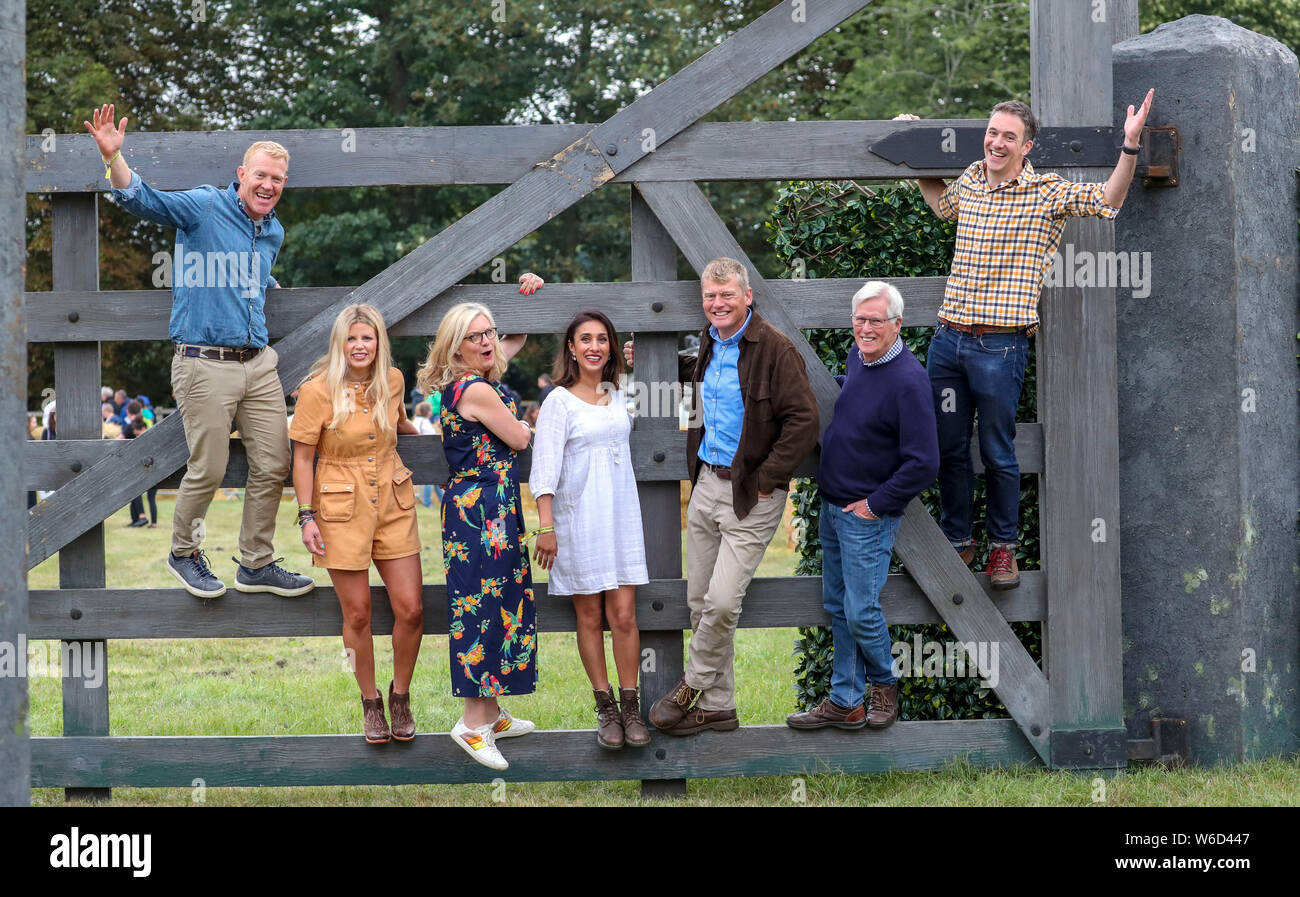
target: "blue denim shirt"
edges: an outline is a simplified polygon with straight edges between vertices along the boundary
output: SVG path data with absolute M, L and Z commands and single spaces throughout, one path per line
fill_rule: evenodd
M 177 229 L 171 276 L 173 299 L 169 335 L 173 342 L 226 347 L 264 347 L 269 343 L 264 308 L 267 286 L 276 284 L 270 273 L 284 239 L 284 230 L 272 211 L 262 218 L 260 231 L 246 213 L 235 182 L 225 189 L 207 185 L 184 191 L 164 192 L 153 189 L 133 171 L 131 183 L 124 189 L 113 188 L 112 195 L 119 205 L 141 218 Z
M 713 341 L 713 352 L 700 384 L 705 430 L 698 453 L 700 459 L 711 465 L 729 467 L 739 446 L 744 416 L 744 403 L 740 388 L 738 371 L 739 343 L 752 318 L 752 309 L 741 328 L 728 339 L 721 339 L 715 326 L 710 326 L 709 333 Z

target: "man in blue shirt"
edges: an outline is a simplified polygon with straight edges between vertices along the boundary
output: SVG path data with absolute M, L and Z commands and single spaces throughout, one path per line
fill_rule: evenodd
M 823 436 L 818 478 L 822 501 L 818 525 L 822 548 L 823 605 L 832 618 L 833 654 L 830 697 L 812 710 L 788 716 L 787 725 L 797 729 L 887 727 L 898 718 L 897 678 L 893 670 L 889 635 L 879 598 L 888 573 L 892 549 L 906 505 L 936 479 L 939 467 L 937 424 L 928 375 L 900 337 L 903 298 L 893 286 L 874 280 L 854 294 L 851 320 L 855 342 L 849 352 L 831 422 Z M 871 683 L 870 710 L 863 706 L 867 681 Z
M 225 189 L 206 185 L 190 190 L 171 192 L 156 191 L 131 170 L 121 155 L 127 119 L 114 126 L 114 106 L 104 104 L 85 125 L 98 145 L 117 204 L 140 217 L 178 230 L 172 273 L 173 305 L 168 333 L 176 346 L 172 364 L 172 384 L 184 425 L 190 456 L 174 511 L 172 545 L 165 566 L 191 594 L 205 599 L 221 596 L 227 588 L 210 569 L 201 547 L 206 512 L 226 470 L 231 429 L 238 429 L 246 452 L 248 468 L 235 586 L 241 591 L 296 596 L 315 588 L 312 579 L 280 568 L 272 556 L 275 521 L 290 460 L 284 396 L 276 368 L 277 354 L 269 347 L 264 309 L 266 285 L 277 285 L 270 274 L 285 232 L 273 213 L 287 179 L 288 153 L 280 144 L 262 140 L 250 146 L 236 172 L 238 179 Z

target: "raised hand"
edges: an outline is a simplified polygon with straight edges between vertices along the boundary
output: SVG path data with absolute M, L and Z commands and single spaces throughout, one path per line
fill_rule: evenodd
M 626 363 L 629 367 L 633 367 L 634 348 L 632 340 L 627 340 L 623 346 L 623 352 Z
M 1148 91 L 1143 102 L 1136 112 L 1133 105 L 1127 106 L 1127 116 L 1124 126 L 1125 144 L 1131 148 L 1140 146 L 1142 131 L 1145 125 L 1154 94 L 1153 88 Z
M 94 139 L 104 160 L 110 159 L 122 148 L 128 119 L 124 116 L 115 128 L 113 124 L 115 109 L 114 104 L 106 104 L 91 113 L 93 122 L 83 121 L 83 123 Z

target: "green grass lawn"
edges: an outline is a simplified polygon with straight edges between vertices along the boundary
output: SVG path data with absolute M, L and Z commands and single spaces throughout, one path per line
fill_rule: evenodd
M 359 692 L 343 662 L 339 638 L 269 638 L 265 639 L 114 640 L 108 645 L 112 735 L 294 735 L 360 732 Z M 859 776 L 808 776 L 800 783 L 789 777 L 693 780 L 681 805 L 784 805 L 801 801 L 811 805 L 1271 805 L 1300 803 L 1300 759 L 1223 768 L 1184 770 L 1137 769 L 1106 781 L 1105 801 L 1096 801 L 1094 777 L 1029 769 L 989 771 L 959 765 L 939 772 Z M 457 806 L 495 803 L 491 785 L 208 789 L 204 801 L 211 805 L 323 805 L 346 804 Z M 741 724 L 781 724 L 792 707 L 793 629 L 743 630 L 737 632 L 736 665 Z M 580 666 L 573 633 L 546 633 L 540 648 L 540 685 L 536 694 L 510 699 L 509 709 L 547 729 L 591 729 L 594 724 L 590 687 Z M 161 495 L 159 528 L 128 528 L 125 509 L 105 522 L 108 587 L 174 588 L 176 584 L 161 565 L 169 544 L 172 502 Z M 460 702 L 450 696 L 447 636 L 425 636 L 412 690 L 414 711 L 421 732 L 446 732 L 460 713 Z M 618 805 L 642 803 L 637 782 L 510 783 L 509 803 L 521 805 Z M 217 499 L 209 512 L 207 550 L 216 573 L 230 585 L 242 501 Z M 59 679 L 31 678 L 31 734 L 51 737 L 62 733 Z M 329 584 L 327 572 L 310 567 L 293 521 L 295 504 L 283 502 L 280 511 L 276 541 L 289 569 L 311 573 L 319 584 Z M 417 505 L 426 582 L 443 581 L 437 512 Z M 115 804 L 186 805 L 194 802 L 190 789 L 121 789 L 113 790 Z M 790 575 L 796 559 L 780 529 L 757 573 L 762 576 Z M 32 589 L 57 588 L 57 560 L 53 557 L 30 572 Z M 386 638 L 376 638 L 376 669 L 382 691 L 391 672 L 391 648 Z M 59 805 L 65 800 L 59 788 L 33 791 L 34 804 Z M 531 528 L 537 523 L 530 501 L 525 510 Z

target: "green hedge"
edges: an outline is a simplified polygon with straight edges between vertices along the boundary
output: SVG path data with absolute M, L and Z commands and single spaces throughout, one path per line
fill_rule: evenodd
M 866 188 L 852 182 L 795 182 L 781 189 L 772 218 L 765 224 L 768 239 L 786 268 L 785 277 L 860 279 L 947 275 L 955 241 L 955 225 L 934 216 L 915 187 L 903 184 Z M 979 678 L 904 678 L 899 679 L 900 718 L 916 720 L 1007 717 L 1005 709 L 990 690 L 979 687 Z M 795 644 L 795 696 L 798 709 L 811 709 L 828 696 L 832 646 L 829 628 L 801 628 Z M 822 567 L 818 525 L 821 502 L 815 479 L 798 480 L 793 498 L 795 518 L 800 527 L 797 575 L 820 575 Z M 1037 477 L 1022 477 L 1018 562 L 1021 570 L 1039 568 Z M 803 332 L 831 373 L 840 373 L 853 336 L 848 327 Z M 952 642 L 952 635 L 943 624 L 890 627 L 891 642 L 910 642 L 918 633 L 923 641 Z M 1036 421 L 1036 361 L 1032 342 L 1017 418 L 1022 421 Z M 932 328 L 908 327 L 902 331 L 906 345 L 924 365 Z M 1041 657 L 1040 623 L 1016 623 L 1011 626 L 1036 661 Z M 939 516 L 937 483 L 920 496 L 935 519 Z M 982 519 L 977 519 L 973 535 L 981 548 L 980 570 L 987 560 Z M 977 516 L 984 508 L 984 477 L 976 476 L 975 493 Z M 846 325 L 851 293 L 844 296 Z M 902 569 L 895 557 L 890 572 Z

